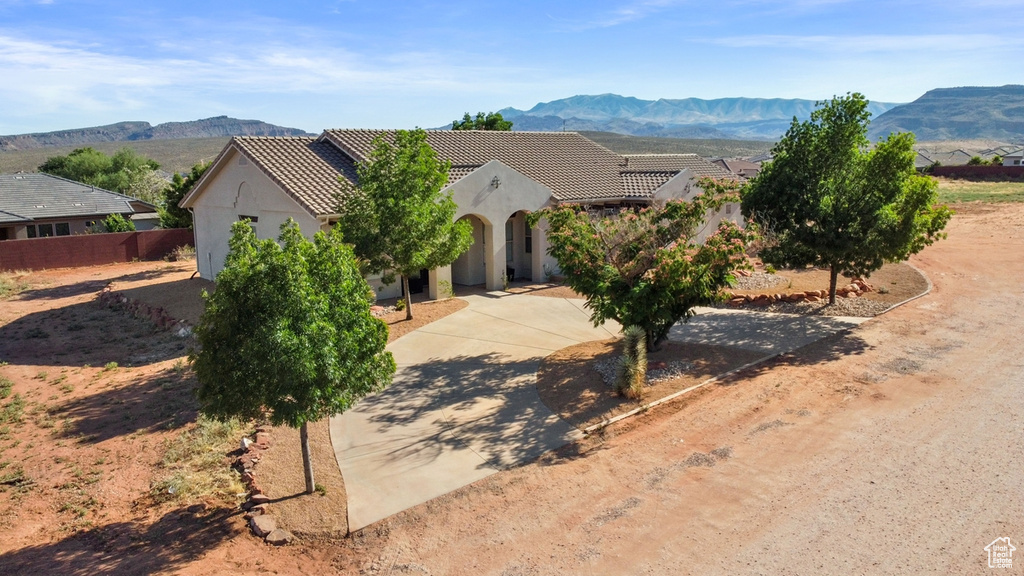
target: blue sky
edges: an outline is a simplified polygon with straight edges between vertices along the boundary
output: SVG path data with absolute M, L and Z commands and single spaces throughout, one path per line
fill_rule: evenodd
M 46 131 L 134 120 L 153 122 L 182 121 L 220 115 L 257 119 L 316 132 L 329 127 L 403 128 L 440 126 L 464 113 L 512 106 L 526 109 L 539 102 L 581 94 L 614 93 L 648 99 L 666 98 L 773 97 L 819 99 L 858 90 L 873 100 L 905 103 L 938 86 L 1024 84 L 1024 0 L 979 0 L 951 2 L 810 0 L 629 1 L 401 2 L 355 0 L 267 2 L 115 2 L 99 0 L 0 0 L 0 134 Z

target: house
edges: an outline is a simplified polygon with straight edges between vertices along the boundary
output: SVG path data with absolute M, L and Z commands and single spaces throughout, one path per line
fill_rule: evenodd
M 1009 152 L 1003 156 L 1003 166 L 1020 166 L 1024 165 L 1024 148 Z
M 728 171 L 740 176 L 745 179 L 750 179 L 756 177 L 759 173 L 761 168 L 761 164 L 741 159 L 733 159 L 719 158 L 712 160 L 712 162 Z
M 516 132 L 428 130 L 426 139 L 440 158 L 451 161 L 448 187 L 458 207 L 455 217 L 472 224 L 473 246 L 449 267 L 421 273 L 431 297 L 436 297 L 440 280 L 460 285 L 484 285 L 491 290 L 501 289 L 503 276 L 510 273 L 517 279 L 543 280 L 549 272 L 557 270 L 557 262 L 548 255 L 544 221 L 532 230 L 525 221 L 528 213 L 558 204 L 574 203 L 605 210 L 648 204 L 660 200 L 691 198 L 700 192 L 695 183 L 699 177 L 736 178 L 729 172 L 693 154 L 621 156 L 573 132 Z M 375 137 L 392 138 L 392 132 L 379 130 L 327 130 L 317 137 L 234 137 L 180 205 L 193 211 L 198 271 L 203 278 L 214 279 L 227 256 L 231 222 L 248 218 L 260 238 L 276 238 L 281 224 L 292 217 L 308 237 L 337 223 L 336 200 L 342 189 L 339 178 L 356 183 L 356 166 L 369 158 Z M 727 205 L 717 214 L 710 215 L 700 239 L 713 232 L 723 217 L 741 222 L 738 205 Z M 368 279 L 382 298 L 399 295 L 398 283 L 384 287 L 376 277 Z
M 0 240 L 19 239 L 54 236 L 65 236 L 88 233 L 90 227 L 112 214 L 119 214 L 127 218 L 148 214 L 155 215 L 157 210 L 153 205 L 128 196 L 94 187 L 48 174 L 36 173 L 17 173 L 13 174 L 0 174 Z

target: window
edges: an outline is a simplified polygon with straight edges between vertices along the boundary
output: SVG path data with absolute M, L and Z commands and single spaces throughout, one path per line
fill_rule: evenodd
M 55 226 L 55 231 L 57 236 L 70 236 L 70 223 L 56 223 Z
M 252 224 L 258 223 L 259 218 L 256 216 L 243 215 L 239 215 L 238 220 L 240 221 L 248 219 Z
M 28 225 L 26 229 L 28 238 L 35 238 L 37 237 L 37 233 L 36 226 L 34 225 Z
M 39 237 L 50 237 L 54 236 L 53 224 L 38 224 L 38 233 Z
M 527 225 L 525 226 L 524 247 L 525 253 L 532 254 L 532 229 Z

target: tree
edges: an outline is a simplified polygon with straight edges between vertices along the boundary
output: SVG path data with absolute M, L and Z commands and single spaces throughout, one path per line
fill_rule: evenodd
M 771 233 L 772 242 L 760 254 L 764 261 L 780 267 L 826 267 L 830 269 L 829 303 L 834 304 L 838 275 L 867 276 L 887 262 L 902 261 L 939 239 L 952 213 L 946 206 L 937 206 L 936 184 L 932 178 L 917 175 L 914 166 L 914 136 L 908 133 L 892 134 L 869 150 L 867 99 L 856 93 L 821 103 L 807 122 L 794 121 L 784 137 L 773 149 L 774 158 L 746 188 L 741 199 L 743 215 Z
M 318 232 L 312 242 L 303 237 L 296 223 L 290 219 L 282 226 L 279 241 L 257 239 L 247 220 L 234 223 L 224 270 L 218 274 L 214 294 L 204 293 L 205 309 L 194 331 L 200 348 L 190 355 L 200 384 L 197 394 L 202 414 L 223 421 L 236 417 L 251 419 L 266 417 L 275 425 L 286 424 L 300 429 L 307 494 L 315 490 L 308 435 L 308 423 L 349 409 L 359 399 L 388 385 L 396 367 L 390 352 L 386 352 L 387 326 L 371 315 L 372 291 L 361 274 L 351 248 L 343 243 L 339 231 Z
M 976 155 L 968 159 L 967 165 L 971 166 L 975 166 L 986 165 L 989 163 L 980 156 Z
M 457 120 L 452 122 L 452 130 L 478 130 L 501 131 L 508 131 L 512 130 L 513 122 L 504 120 L 503 116 L 497 112 L 485 114 L 479 111 L 473 119 L 467 111 L 461 121 Z
M 58 176 L 100 188 L 117 192 L 154 203 L 159 202 L 162 190 L 165 184 L 154 172 L 160 167 L 157 162 L 138 154 L 130 148 L 124 147 L 111 156 L 105 154 L 90 147 L 76 149 L 66 156 L 56 156 L 48 158 L 38 169 L 42 172 Z
M 394 135 L 393 143 L 382 137 L 376 138 L 368 161 L 357 167 L 359 186 L 352 186 L 345 178 L 340 178 L 344 191 L 338 198 L 339 227 L 346 241 L 353 244 L 356 255 L 364 261 L 364 272 L 381 274 L 384 284 L 391 284 L 400 275 L 408 320 L 413 318 L 408 278 L 423 270 L 450 265 L 472 243 L 471 226 L 467 221 L 453 221 L 457 207 L 450 192 L 441 192 L 447 182 L 450 162 L 439 160 L 426 140 L 426 132 L 421 129 L 411 131 L 398 130 Z
M 193 228 L 192 213 L 188 210 L 180 207 L 179 204 L 183 198 L 189 194 L 199 180 L 212 164 L 207 162 L 200 162 L 192 167 L 190 173 L 184 176 L 176 172 L 170 184 L 164 189 L 162 206 L 159 211 L 162 228 Z
M 549 254 L 556 258 L 569 286 L 586 298 L 595 325 L 614 318 L 625 328 L 637 326 L 645 330 L 647 349 L 657 350 L 673 325 L 692 316 L 694 306 L 713 303 L 719 299 L 721 288 L 735 282 L 732 271 L 745 265 L 743 253 L 753 235 L 727 220 L 702 244 L 695 239 L 709 212 L 718 210 L 726 201 L 736 199 L 735 184 L 705 180 L 699 183 L 705 191 L 690 202 L 674 201 L 637 210 L 625 210 L 610 216 L 573 206 L 559 206 L 530 214 L 530 225 L 534 227 L 542 216 L 548 220 Z
M 107 233 L 129 232 L 133 232 L 137 229 L 131 220 L 125 218 L 120 214 L 112 214 L 107 216 L 103 221 L 103 227 Z

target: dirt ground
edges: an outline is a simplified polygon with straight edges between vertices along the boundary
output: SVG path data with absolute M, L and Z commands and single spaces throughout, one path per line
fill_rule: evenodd
M 678 377 L 650 384 L 644 387 L 643 398 L 635 400 L 616 395 L 594 367 L 596 361 L 619 358 L 622 353 L 621 338 L 579 344 L 562 349 L 544 359 L 538 371 L 537 388 L 542 400 L 548 408 L 573 425 L 581 429 L 594 425 L 636 408 L 642 404 L 663 398 L 673 393 L 696 385 L 714 376 L 728 372 L 760 358 L 764 354 L 716 346 L 693 344 L 666 343 L 657 352 L 648 352 L 647 359 L 649 363 L 677 361 L 691 363 L 693 367 Z
M 309 539 L 285 548 L 270 548 L 241 532 L 241 517 L 219 509 L 151 505 L 145 497 L 162 442 L 188 411 L 162 410 L 166 399 L 156 382 L 174 372 L 172 341 L 116 318 L 99 316 L 90 303 L 107 278 L 133 270 L 84 271 L 78 279 L 65 272 L 33 297 L 0 302 L 1 374 L 14 380 L 14 391 L 32 402 L 64 406 L 62 383 L 72 383 L 69 399 L 108 386 L 111 402 L 85 406 L 48 428 L 37 425 L 47 410 L 26 409 L 25 424 L 0 437 L 1 458 L 21 462 L 33 485 L 5 484 L 0 495 L 0 573 L 359 574 L 796 574 L 987 573 L 985 545 L 1006 536 L 1019 548 L 1024 538 L 1024 447 L 1023 340 L 1024 204 L 958 207 L 947 238 L 910 260 L 935 283 L 931 294 L 868 322 L 844 336 L 830 338 L 682 398 L 526 465 L 502 472 L 380 522 L 346 539 Z M 74 497 L 91 525 L 75 526 L 77 511 L 59 509 Z M 96 377 L 109 360 L 134 366 Z M 120 400 L 140 406 L 127 419 Z M 61 332 L 83 319 L 97 326 Z M 82 435 L 64 436 L 65 427 Z

